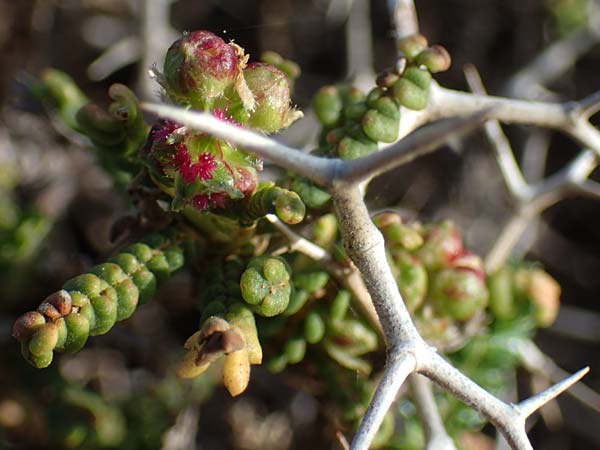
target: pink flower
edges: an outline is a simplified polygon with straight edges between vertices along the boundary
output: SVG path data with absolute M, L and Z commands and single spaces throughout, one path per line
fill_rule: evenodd
M 197 179 L 206 180 L 212 178 L 212 175 L 217 166 L 216 162 L 213 155 L 207 152 L 200 154 L 198 158 L 198 162 L 192 162 L 191 157 L 187 148 L 184 144 L 176 144 L 177 152 L 174 161 L 184 180 L 188 183 L 194 183 Z

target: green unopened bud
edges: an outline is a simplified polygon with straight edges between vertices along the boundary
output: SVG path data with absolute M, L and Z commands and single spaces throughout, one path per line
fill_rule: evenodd
M 339 121 L 341 117 L 343 108 L 343 102 L 342 97 L 337 87 L 331 85 L 322 87 L 315 95 L 312 102 L 315 113 L 322 125 L 329 127 L 336 125 Z
M 432 73 L 447 71 L 451 64 L 451 58 L 447 50 L 442 45 L 435 45 L 422 51 L 415 59 L 415 63 L 418 65 L 424 65 Z
M 257 313 L 261 315 L 269 317 L 282 313 L 288 306 L 292 289 L 290 282 L 291 270 L 283 258 L 277 257 L 261 256 L 252 259 L 249 263 L 241 278 L 240 285 L 242 296 L 246 302 L 254 306 Z
M 344 319 L 348 310 L 350 304 L 351 296 L 349 292 L 345 290 L 340 290 L 334 299 L 331 305 L 329 315 L 330 321 L 333 323 L 338 323 Z
M 403 248 L 412 251 L 417 249 L 423 245 L 424 240 L 418 230 L 413 227 L 399 223 L 395 224 L 392 224 L 384 229 L 384 235 L 386 239 L 392 246 L 399 245 Z
M 302 289 L 306 291 L 311 294 L 323 289 L 329 280 L 330 276 L 328 272 L 324 271 L 314 271 L 307 273 L 295 274 L 294 279 L 294 284 L 298 289 Z
M 368 111 L 363 117 L 361 123 L 363 130 L 368 137 L 374 141 L 377 141 L 387 143 L 393 143 L 398 139 L 399 133 L 399 120 L 387 117 L 373 109 Z
M 513 292 L 512 270 L 508 267 L 504 267 L 488 277 L 488 285 L 490 296 L 489 306 L 494 316 L 500 319 L 505 320 L 513 318 L 516 313 L 515 300 Z
M 457 320 L 465 321 L 473 317 L 477 312 L 482 310 L 487 304 L 489 295 L 484 281 L 481 276 L 472 270 L 460 269 L 443 269 L 435 274 L 432 281 L 430 294 L 433 302 L 437 309 L 443 313 L 448 315 Z
M 286 367 L 288 363 L 287 356 L 283 353 L 275 357 L 271 358 L 267 364 L 269 371 L 276 374 L 282 372 Z
M 53 69 L 46 69 L 41 75 L 42 82 L 52 98 L 56 101 L 61 117 L 69 127 L 80 132 L 80 126 L 76 118 L 77 113 L 83 105 L 87 104 L 88 100 L 84 93 L 80 90 L 72 78 L 63 72 Z
M 424 35 L 419 34 L 415 34 L 402 39 L 397 42 L 397 47 L 399 51 L 403 52 L 406 57 L 410 60 L 414 58 L 420 53 L 427 48 L 428 44 L 427 40 Z
M 331 195 L 318 187 L 310 181 L 305 179 L 295 179 L 292 184 L 291 187 L 293 191 L 297 192 L 304 204 L 310 208 L 317 209 L 324 207 L 331 199 Z
M 290 300 L 288 305 L 283 313 L 284 316 L 290 316 L 296 314 L 306 303 L 310 297 L 310 295 L 307 291 L 300 289 L 295 289 L 290 296 Z
M 288 191 L 283 195 L 279 195 L 275 201 L 275 211 L 277 216 L 284 222 L 292 225 L 300 223 L 303 219 L 306 212 L 306 208 L 299 195 L 292 191 Z
M 90 301 L 95 313 L 95 319 L 94 327 L 89 331 L 93 335 L 101 335 L 107 333 L 114 325 L 117 319 L 118 305 L 116 292 L 112 287 L 108 286 L 101 294 L 90 298 Z
M 270 51 L 266 51 L 261 54 L 261 61 L 271 65 L 282 71 L 287 76 L 290 83 L 290 88 L 293 88 L 294 82 L 301 74 L 301 70 L 299 65 L 293 61 L 284 58 L 276 52 Z
M 291 108 L 290 90 L 288 79 L 285 74 L 276 68 L 268 64 L 262 63 L 251 63 L 244 71 L 244 77 L 248 86 L 254 95 L 256 103 L 254 111 L 252 111 L 248 122 L 251 127 L 258 129 L 267 133 L 273 133 L 283 128 L 287 128 L 291 123 L 302 116 L 302 113 Z
M 298 336 L 291 339 L 287 341 L 284 347 L 284 353 L 289 363 L 294 364 L 299 363 L 304 357 L 306 353 L 306 340 L 302 337 Z
M 35 356 L 40 356 L 52 351 L 57 345 L 59 334 L 57 326 L 53 323 L 49 322 L 38 328 L 32 336 L 28 345 L 28 349 L 31 354 Z
M 175 103 L 188 104 L 198 108 L 205 109 L 209 106 L 211 101 L 221 96 L 227 88 L 233 86 L 239 73 L 239 64 L 238 55 L 234 46 L 226 43 L 219 37 L 207 31 L 197 31 L 186 34 L 171 45 L 165 57 L 164 66 L 165 88 L 169 96 Z
M 336 238 L 338 229 L 337 220 L 334 214 L 325 214 L 318 219 L 314 224 L 313 229 L 314 240 L 317 245 L 323 246 L 327 246 L 333 242 Z
M 429 91 L 431 80 L 431 74 L 426 70 L 422 70 L 416 67 L 409 67 L 400 79 L 396 81 L 393 87 L 393 96 L 404 106 L 413 110 L 423 110 L 427 105 L 429 97 Z
M 90 324 L 86 317 L 77 313 L 68 315 L 64 318 L 67 331 L 66 339 L 63 347 L 65 352 L 77 352 L 82 349 L 86 342 L 90 332 Z
M 393 267 L 395 270 L 395 276 L 399 289 L 408 309 L 412 311 L 416 310 L 424 301 L 428 286 L 428 279 L 427 272 L 425 268 L 416 256 L 410 254 L 404 251 L 396 251 L 392 253 Z
M 100 145 L 113 146 L 122 143 L 125 139 L 125 131 L 123 123 L 119 120 L 115 118 L 97 105 L 90 103 L 82 107 L 77 113 L 76 118 L 83 132 L 90 137 L 90 139 Z
M 361 157 L 369 155 L 377 150 L 377 143 L 366 136 L 362 139 L 357 139 L 347 136 L 340 141 L 337 148 L 340 158 L 347 160 L 357 159 Z
M 315 344 L 321 341 L 325 334 L 325 323 L 322 317 L 319 313 L 315 311 L 311 311 L 306 317 L 304 321 L 304 336 L 307 342 L 311 344 Z

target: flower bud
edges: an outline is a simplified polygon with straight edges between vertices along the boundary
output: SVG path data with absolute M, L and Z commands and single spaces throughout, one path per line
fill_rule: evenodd
M 427 48 L 428 44 L 426 37 L 420 34 L 414 34 L 398 41 L 397 46 L 398 50 L 402 52 L 410 61 Z
M 209 108 L 213 100 L 223 95 L 225 90 L 234 85 L 239 73 L 239 61 L 235 46 L 226 43 L 219 37 L 208 31 L 195 31 L 186 34 L 171 45 L 165 57 L 164 66 L 165 89 L 170 98 L 176 103 L 203 109 Z
M 255 109 L 251 112 L 248 124 L 252 127 L 267 133 L 273 133 L 283 128 L 287 128 L 291 123 L 302 116 L 302 113 L 291 108 L 290 90 L 288 80 L 285 74 L 276 68 L 268 64 L 262 63 L 251 63 L 244 71 L 244 76 L 247 84 L 254 95 L 256 103 Z
M 432 73 L 447 71 L 451 64 L 451 58 L 447 50 L 442 45 L 435 45 L 430 47 L 419 53 L 415 59 L 415 63 L 418 65 L 424 65 Z
M 450 266 L 453 260 L 459 256 L 464 252 L 462 238 L 459 232 L 453 223 L 449 221 L 444 221 L 427 229 L 424 244 L 418 249 L 416 254 L 428 270 L 435 270 Z
M 487 305 L 489 294 L 485 285 L 484 279 L 474 271 L 466 269 L 453 269 L 443 269 L 434 274 L 431 284 L 430 296 L 435 306 L 440 312 L 460 321 L 465 321 L 470 319 Z
M 321 88 L 315 95 L 312 102 L 315 113 L 322 125 L 328 127 L 335 126 L 339 121 L 342 115 L 343 107 L 343 102 L 342 97 L 337 87 L 330 85 Z

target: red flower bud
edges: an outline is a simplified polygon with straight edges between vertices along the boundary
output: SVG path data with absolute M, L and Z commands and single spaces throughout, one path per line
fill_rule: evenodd
M 186 34 L 171 45 L 165 58 L 164 65 L 165 88 L 170 98 L 176 103 L 187 104 L 203 109 L 210 107 L 212 100 L 221 96 L 227 88 L 233 86 L 239 73 L 239 61 L 238 54 L 234 46 L 225 42 L 219 37 L 209 31 L 195 31 Z

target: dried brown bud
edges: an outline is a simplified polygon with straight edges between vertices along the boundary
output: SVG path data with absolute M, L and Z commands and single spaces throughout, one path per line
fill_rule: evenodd
M 23 341 L 29 337 L 35 330 L 44 325 L 45 321 L 44 316 L 38 312 L 34 311 L 29 311 L 18 318 L 15 322 L 13 326 L 12 336 L 19 341 Z

